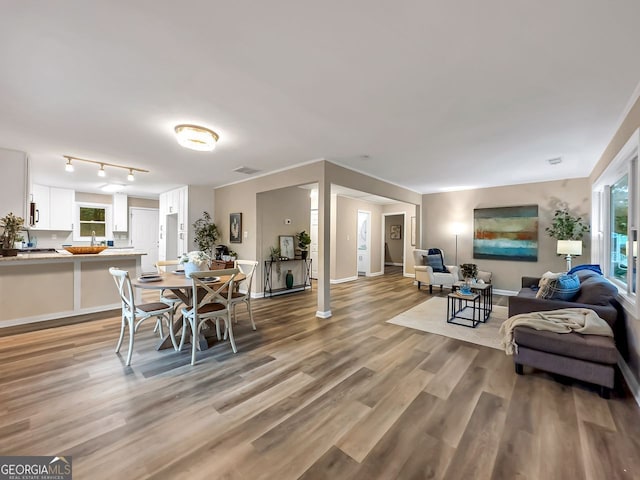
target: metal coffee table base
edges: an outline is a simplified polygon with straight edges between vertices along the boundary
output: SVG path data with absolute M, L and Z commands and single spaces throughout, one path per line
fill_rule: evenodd
M 456 292 L 448 294 L 447 311 L 447 323 L 463 326 L 470 328 L 474 328 L 484 320 L 483 315 L 484 311 L 481 307 L 480 302 L 481 295 L 476 293 L 469 295 L 463 295 Z

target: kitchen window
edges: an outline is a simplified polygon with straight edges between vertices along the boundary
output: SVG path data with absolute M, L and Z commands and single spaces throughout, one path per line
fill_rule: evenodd
M 111 223 L 111 205 L 107 204 L 87 203 L 75 203 L 75 217 L 73 237 L 74 241 L 91 241 L 94 231 L 96 240 L 101 241 L 112 238 Z

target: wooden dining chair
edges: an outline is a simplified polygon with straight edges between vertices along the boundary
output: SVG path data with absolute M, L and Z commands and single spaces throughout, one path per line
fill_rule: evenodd
M 136 305 L 131 281 L 127 271 L 112 266 L 108 271 L 113 277 L 121 299 L 122 312 L 120 336 L 115 351 L 118 354 L 123 341 L 125 330 L 125 326 L 128 326 L 129 334 L 129 347 L 126 361 L 126 365 L 130 366 L 134 343 L 134 337 L 141 323 L 147 319 L 152 317 L 156 318 L 156 324 L 161 322 L 165 318 L 168 322 L 171 340 L 175 350 L 179 349 L 173 330 L 173 307 L 161 302 L 155 302 L 138 305 Z
M 238 291 L 233 291 L 231 300 L 232 308 L 232 314 L 235 322 L 237 323 L 236 312 L 236 308 L 238 304 L 242 303 L 246 304 L 253 331 L 257 330 L 253 318 L 251 304 L 251 296 L 252 282 L 258 263 L 257 261 L 247 260 L 236 260 L 234 265 L 240 272 L 244 274 L 246 278 L 241 282 L 244 282 L 246 286 L 246 292 L 243 293 Z
M 239 271 L 238 269 L 226 269 L 222 270 L 204 271 L 191 273 L 193 297 L 192 306 L 183 308 L 182 312 L 183 318 L 191 325 L 192 347 L 191 365 L 195 365 L 198 338 L 203 325 L 210 320 L 215 319 L 216 334 L 219 341 L 221 340 L 219 319 L 223 320 L 225 324 L 224 338 L 229 337 L 233 353 L 237 352 L 231 319 L 231 305 L 230 301 L 233 290 L 235 278 Z M 215 276 L 224 277 L 224 281 L 218 282 L 212 285 L 207 279 Z M 184 331 L 178 349 L 181 350 L 186 336 Z

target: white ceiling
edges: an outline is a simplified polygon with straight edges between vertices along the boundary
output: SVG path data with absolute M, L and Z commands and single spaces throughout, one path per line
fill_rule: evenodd
M 309 2 L 275 0 L 270 2 L 61 0 L 53 2 L 0 0 L 0 146 L 30 152 L 35 181 L 90 191 L 103 183 L 92 166 L 78 166 L 74 175 L 64 174 L 62 154 L 148 169 L 128 190 L 130 194 L 153 195 L 181 184 L 217 186 L 248 178 L 231 170 L 244 165 L 268 172 L 322 157 L 422 193 L 587 176 L 617 128 L 640 77 L 638 55 L 640 4 L 638 0 L 482 1 L 439 2 L 434 0 L 398 2 L 369 0 Z M 220 134 L 219 146 L 212 154 L 185 150 L 174 141 L 173 125 L 196 122 Z M 548 158 L 563 157 L 561 165 L 549 166 Z M 111 173 L 124 183 L 127 172 Z

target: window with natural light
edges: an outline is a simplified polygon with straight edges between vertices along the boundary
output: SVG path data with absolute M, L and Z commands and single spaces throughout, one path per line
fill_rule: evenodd
M 628 256 L 628 220 L 629 209 L 628 174 L 626 174 L 610 187 L 610 240 L 611 252 L 609 269 L 611 276 L 626 286 L 627 282 Z
M 640 207 L 638 197 L 640 181 L 638 170 L 638 152 L 640 145 L 640 130 L 637 130 L 631 137 L 593 185 L 592 236 L 592 248 L 593 262 L 601 264 L 604 274 L 618 287 L 621 300 L 626 309 L 633 310 L 636 314 L 640 307 L 636 300 L 638 236 L 638 225 L 640 225 Z
M 111 214 L 111 205 L 103 204 L 76 203 L 75 208 L 76 221 L 74 224 L 74 240 L 80 241 L 85 240 L 91 240 L 94 231 L 96 239 L 105 240 L 112 236 L 110 224 Z

